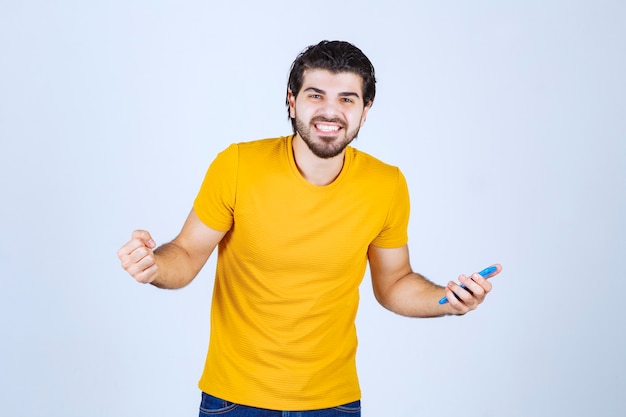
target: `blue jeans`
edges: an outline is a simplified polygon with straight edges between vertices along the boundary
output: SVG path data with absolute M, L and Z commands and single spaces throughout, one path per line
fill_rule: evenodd
M 246 406 L 226 401 L 203 392 L 199 413 L 199 417 L 223 416 L 226 417 L 349 417 L 360 417 L 360 400 L 343 405 L 335 407 L 323 409 L 306 411 L 281 411 L 258 408 Z

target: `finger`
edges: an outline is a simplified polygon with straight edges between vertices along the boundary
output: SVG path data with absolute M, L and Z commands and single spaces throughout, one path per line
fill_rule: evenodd
M 119 249 L 117 254 L 120 259 L 129 255 L 133 252 L 138 248 L 141 247 L 145 247 L 145 245 L 142 240 L 136 239 L 132 239 L 126 243 Z
M 134 278 L 138 281 L 143 282 L 149 282 L 148 279 L 150 277 L 156 272 L 156 260 L 153 254 L 150 254 L 136 262 L 129 263 L 125 265 L 123 265 L 125 270 Z
M 133 239 L 120 248 L 117 255 L 121 262 L 123 267 L 125 268 L 131 264 L 136 262 L 148 255 L 152 250 L 146 247 L 142 241 L 138 239 Z
M 446 296 L 451 307 L 455 315 L 462 315 L 466 313 L 470 310 L 462 300 L 459 296 L 456 295 L 455 288 L 457 292 L 466 291 L 455 283 L 451 281 L 448 285 L 446 289 Z
M 154 279 L 158 268 L 156 264 L 157 263 L 153 264 L 149 267 L 139 272 L 134 275 L 133 276 L 137 282 L 147 284 L 147 283 L 151 283 Z
M 131 254 L 140 248 L 147 248 L 152 249 L 154 246 L 154 242 L 152 240 L 146 241 L 141 238 L 137 238 L 133 237 L 130 241 L 123 245 L 118 251 L 118 258 L 122 259 L 123 258 Z M 152 242 L 152 245 L 149 244 L 150 241 Z
M 457 282 L 450 281 L 447 287 L 453 294 L 453 298 L 461 302 L 469 301 L 472 297 L 472 293 L 463 285 L 459 285 Z M 462 280 L 461 276 L 459 279 Z
M 136 263 L 145 258 L 153 254 L 153 251 L 149 248 L 145 246 L 142 245 L 133 250 L 132 252 L 128 254 L 128 256 L 131 262 Z
M 476 298 L 480 300 L 484 299 L 485 295 L 490 291 L 492 286 L 490 282 L 479 274 L 475 273 L 469 278 L 460 275 L 459 279 L 469 292 Z
M 465 304 L 468 308 L 472 310 L 476 308 L 480 302 L 482 296 L 484 299 L 484 295 L 475 296 L 471 288 L 466 287 L 468 286 L 472 280 L 464 275 L 460 275 L 459 280 L 462 285 L 452 282 L 448 283 L 448 288 L 453 291 L 454 295 L 459 302 Z M 479 286 L 476 286 L 475 290 L 480 293 L 484 294 L 484 290 L 481 290 Z
M 136 230 L 132 232 L 131 237 L 133 239 L 137 239 L 143 242 L 144 245 L 150 248 L 154 248 L 156 245 L 155 241 L 153 239 L 148 231 L 142 230 Z
M 491 266 L 496 267 L 496 270 L 485 277 L 486 278 L 491 278 L 499 274 L 502 270 L 502 266 L 499 264 L 494 264 Z
M 125 248 L 121 249 L 122 254 L 120 257 L 122 267 L 130 274 L 134 276 L 135 274 L 144 270 L 156 263 L 153 251 L 140 243 L 141 241 L 136 240 L 127 244 Z M 129 253 L 125 253 L 132 248 L 135 248 Z

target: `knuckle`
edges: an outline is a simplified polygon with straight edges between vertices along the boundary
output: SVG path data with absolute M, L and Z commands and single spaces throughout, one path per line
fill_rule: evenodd
M 150 282 L 150 278 L 143 275 L 139 275 L 135 277 L 136 281 L 140 283 L 146 284 Z
M 142 264 L 145 268 L 149 267 L 155 263 L 156 259 L 153 253 L 148 249 L 144 249 L 140 252 L 140 256 L 138 256 L 138 260 L 137 262 Z
M 131 265 L 128 259 L 124 258 L 122 259 L 121 260 L 121 264 L 122 268 L 128 271 Z
M 485 293 L 485 289 L 483 287 L 479 286 L 476 286 L 478 287 L 474 290 L 473 291 L 474 295 L 478 297 L 483 296 Z
M 146 254 L 145 249 L 142 247 L 137 247 L 131 254 L 131 258 L 136 261 L 138 261 L 142 259 Z
M 146 262 L 148 265 L 150 267 L 156 264 L 156 259 L 154 255 L 152 254 L 150 254 L 145 257 Z
M 134 277 L 138 282 L 146 284 L 151 283 L 154 279 L 156 271 L 156 266 L 152 266 L 147 269 L 144 270 L 139 273 Z
M 144 246 L 138 248 L 134 250 L 131 257 L 135 262 L 139 262 L 143 260 L 147 260 L 151 257 L 153 256 L 152 251 Z
M 147 231 L 138 229 L 140 230 L 137 230 L 133 231 L 132 235 L 131 235 L 134 240 L 138 240 L 142 242 L 142 243 L 147 240 L 150 239 L 150 235 Z

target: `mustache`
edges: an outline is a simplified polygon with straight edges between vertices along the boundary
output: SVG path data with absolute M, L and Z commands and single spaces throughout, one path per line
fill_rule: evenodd
M 317 122 L 319 122 L 334 123 L 339 125 L 343 128 L 346 128 L 346 124 L 343 120 L 336 117 L 334 118 L 329 118 L 322 116 L 318 116 L 311 119 L 311 123 L 313 124 Z

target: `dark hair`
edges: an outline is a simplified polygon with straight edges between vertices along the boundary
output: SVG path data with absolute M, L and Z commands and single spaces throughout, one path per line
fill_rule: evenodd
M 299 54 L 291 66 L 288 82 L 288 92 L 290 89 L 294 97 L 299 93 L 303 83 L 304 72 L 308 69 L 324 69 L 334 73 L 351 72 L 360 75 L 363 81 L 363 99 L 365 105 L 373 103 L 376 90 L 375 70 L 371 62 L 359 48 L 345 41 L 330 41 L 324 40 L 317 44 L 309 46 Z M 288 94 L 286 100 L 288 115 L 296 133 L 296 121 L 290 117 Z

